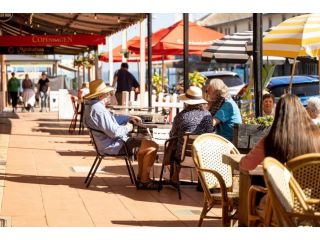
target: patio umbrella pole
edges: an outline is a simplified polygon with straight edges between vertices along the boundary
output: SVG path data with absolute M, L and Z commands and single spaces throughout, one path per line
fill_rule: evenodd
M 295 71 L 296 63 L 296 58 L 294 58 L 294 61 L 292 70 L 290 80 L 289 91 L 290 95 L 292 93 L 292 89 L 293 77 Z
M 162 54 L 162 92 L 164 89 L 164 73 L 165 69 L 164 64 L 164 54 Z
M 184 67 L 184 92 L 186 92 L 189 86 L 189 23 L 189 14 L 187 13 L 183 13 L 183 33 L 184 51 L 183 59 Z

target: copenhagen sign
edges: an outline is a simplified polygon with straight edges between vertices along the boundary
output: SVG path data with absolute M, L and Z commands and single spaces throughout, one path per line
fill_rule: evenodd
M 13 14 L 11 13 L 0 13 L 0 22 L 4 23 L 5 22 L 10 21 L 13 16 Z
M 55 46 L 66 45 L 70 46 L 74 45 L 78 45 L 95 46 L 101 44 L 105 44 L 105 35 L 98 34 L 94 35 L 76 34 L 78 35 L 43 35 L 21 36 L 0 36 L 0 46 Z

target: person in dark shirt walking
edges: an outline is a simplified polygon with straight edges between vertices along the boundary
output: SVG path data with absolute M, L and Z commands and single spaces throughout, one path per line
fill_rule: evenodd
M 40 112 L 41 112 L 45 109 L 47 111 L 48 111 L 47 106 L 47 101 L 50 89 L 49 82 L 50 82 L 45 72 L 42 72 L 42 75 L 38 82 L 38 93 L 40 94 L 41 102 L 41 107 Z
M 118 86 L 116 88 L 116 98 L 118 102 L 118 104 L 122 105 L 122 92 L 125 91 L 131 92 L 129 91 L 134 90 L 136 94 L 140 91 L 139 90 L 140 86 L 136 79 L 128 70 L 128 64 L 126 63 L 122 63 L 120 69 L 116 71 L 114 77 L 112 87 Z
M 13 71 L 11 74 L 12 77 L 9 80 L 7 86 L 8 91 L 10 96 L 11 101 L 13 110 L 12 111 L 12 112 L 16 112 L 17 108 L 18 96 L 18 94 L 20 86 L 20 81 L 15 77 L 15 73 Z

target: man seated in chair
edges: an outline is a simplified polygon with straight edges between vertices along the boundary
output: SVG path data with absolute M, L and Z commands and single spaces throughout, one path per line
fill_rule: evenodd
M 128 134 L 132 129 L 132 124 L 141 122 L 141 118 L 134 116 L 128 116 L 124 115 L 114 116 L 105 106 L 110 104 L 110 103 L 114 89 L 111 87 L 106 85 L 103 80 L 95 80 L 89 83 L 89 94 L 85 95 L 83 99 L 87 100 L 85 104 L 84 121 L 87 126 L 98 131 L 93 132 L 97 147 L 99 152 L 103 154 L 116 155 L 121 155 L 126 153 L 124 144 L 121 140 L 125 141 L 129 155 L 132 155 L 135 148 L 139 148 L 138 155 L 137 153 L 139 169 L 137 179 L 139 188 L 146 189 L 156 189 L 156 187 L 149 177 L 150 171 L 156 157 L 158 146 L 156 143 L 150 140 L 142 140 L 129 137 Z

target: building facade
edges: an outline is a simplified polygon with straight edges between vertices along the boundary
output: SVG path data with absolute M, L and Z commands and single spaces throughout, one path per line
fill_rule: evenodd
M 199 25 L 210 28 L 214 30 L 222 33 L 228 35 L 236 32 L 253 31 L 253 24 L 252 13 L 213 13 L 204 17 L 197 22 Z M 306 14 L 304 13 L 264 13 L 263 16 L 263 31 L 266 31 L 272 27 L 277 25 L 289 18 L 296 16 Z

